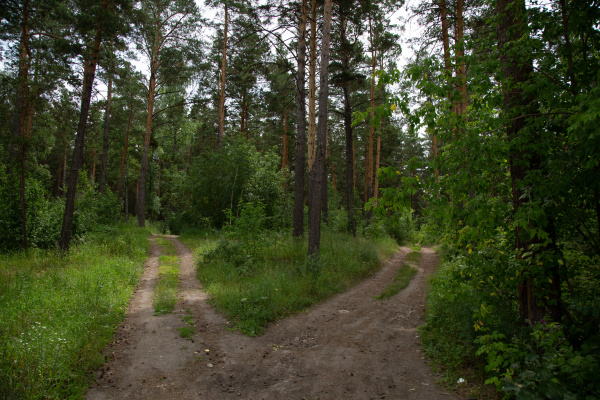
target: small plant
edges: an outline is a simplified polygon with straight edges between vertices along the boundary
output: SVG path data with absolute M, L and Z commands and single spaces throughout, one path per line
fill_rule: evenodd
M 191 340 L 191 336 L 194 334 L 194 330 L 193 326 L 185 326 L 178 328 L 178 330 L 181 337 L 186 339 Z

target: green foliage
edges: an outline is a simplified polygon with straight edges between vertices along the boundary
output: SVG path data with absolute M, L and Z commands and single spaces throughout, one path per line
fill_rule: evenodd
M 0 328 L 0 399 L 26 398 L 31 399 L 59 399 L 83 397 L 89 386 L 92 372 L 104 361 L 100 352 L 112 339 L 112 334 L 122 319 L 131 294 L 138 282 L 148 250 L 147 231 L 122 225 L 109 234 L 99 233 L 91 236 L 86 243 L 74 246 L 68 255 L 61 255 L 56 252 L 31 249 L 26 252 L 0 255 L 0 307 L 2 311 Z
M 497 332 L 488 333 L 480 337 L 475 341 L 479 346 L 476 355 L 485 355 L 487 362 L 485 369 L 491 376 L 485 383 L 492 383 L 507 393 L 506 398 L 513 397 L 521 399 L 591 399 L 600 397 L 600 384 L 597 379 L 597 372 L 600 365 L 598 357 L 599 349 L 584 348 L 576 351 L 566 338 L 563 326 L 556 322 L 550 323 L 543 321 L 534 327 L 527 337 L 514 336 L 510 342 L 506 336 Z
M 189 211 L 190 225 L 207 217 L 213 226 L 220 227 L 224 225 L 231 216 L 238 216 L 244 203 L 263 203 L 267 226 L 272 227 L 281 221 L 277 216 L 282 211 L 280 203 L 282 198 L 282 174 L 279 170 L 279 157 L 272 151 L 259 152 L 255 147 L 242 139 L 230 139 L 220 151 L 206 152 L 197 159 L 192 168 L 192 175 L 195 179 L 190 179 L 191 207 Z M 224 214 L 223 210 L 230 210 L 230 214 Z
M 42 181 L 28 176 L 25 183 L 25 190 L 27 242 L 29 246 L 45 249 L 56 247 L 60 237 L 64 210 L 64 199 L 49 198 Z M 89 233 L 106 229 L 108 225 L 114 225 L 119 218 L 120 203 L 115 195 L 107 188 L 105 196 L 99 196 L 94 185 L 83 174 L 79 179 L 73 223 L 73 236 L 77 239 L 81 240 Z M 15 250 L 20 247 L 21 223 L 20 190 L 17 176 L 7 176 L 3 165 L 0 169 L 0 198 L 4 199 L 0 203 L 0 229 L 3 233 L 0 237 L 0 252 Z
M 297 241 L 290 237 L 271 232 L 265 235 L 253 252 L 249 254 L 244 241 L 229 239 L 221 240 L 216 246 L 204 241 L 196 242 L 206 250 L 198 255 L 198 276 L 216 308 L 227 316 L 233 328 L 251 336 L 262 334 L 268 323 L 301 311 L 322 300 L 342 291 L 371 274 L 379 267 L 381 261 L 395 251 L 396 247 L 389 238 L 371 241 L 325 230 L 323 235 L 319 263 L 320 271 L 316 280 L 313 267 L 306 259 L 306 243 Z

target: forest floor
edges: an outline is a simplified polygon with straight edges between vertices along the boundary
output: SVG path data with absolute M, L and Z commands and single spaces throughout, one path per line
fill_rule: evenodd
M 228 330 L 227 321 L 207 304 L 207 297 L 197 279 L 193 255 L 175 236 L 165 236 L 175 244 L 180 263 L 181 297 L 171 314 L 154 316 L 152 304 L 152 294 L 158 273 L 159 248 L 152 238 L 150 257 L 139 285 L 133 296 L 124 322 L 115 334 L 115 341 L 105 350 L 106 362 L 86 396 L 88 400 L 113 399 L 283 399 L 287 400 L 316 399 L 459 399 L 457 395 L 449 393 L 435 385 L 436 376 L 429 368 L 421 352 L 417 328 L 423 321 L 427 278 L 434 270 L 439 260 L 433 250 L 423 247 L 419 270 L 408 287 L 389 300 L 373 300 L 391 281 L 411 249 L 404 247 L 390 259 L 376 275 L 351 289 L 301 314 L 270 325 L 261 337 L 250 337 Z M 178 329 L 189 325 L 184 318 L 195 323 L 194 332 L 189 339 L 181 337 Z

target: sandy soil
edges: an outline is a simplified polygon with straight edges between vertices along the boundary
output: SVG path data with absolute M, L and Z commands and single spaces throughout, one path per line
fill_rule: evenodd
M 126 319 L 115 335 L 115 342 L 106 349 L 107 361 L 85 398 L 90 400 L 111 399 L 317 399 L 459 399 L 457 395 L 448 393 L 434 384 L 436 378 L 421 355 L 417 327 L 422 323 L 427 276 L 432 273 L 438 261 L 433 250 L 424 247 L 418 273 L 406 289 L 389 300 L 373 300 L 390 281 L 410 250 L 404 247 L 372 278 L 318 306 L 307 312 L 271 325 L 262 337 L 252 338 L 227 330 L 227 321 L 206 304 L 206 296 L 195 276 L 193 254 L 175 237 L 166 237 L 175 244 L 181 262 L 181 298 L 172 314 L 154 317 L 151 301 L 152 292 L 157 275 L 159 247 L 153 242 L 143 277 L 132 299 Z M 185 326 L 183 316 L 190 316 L 195 323 L 195 331 L 190 340 L 181 337 L 177 328 Z

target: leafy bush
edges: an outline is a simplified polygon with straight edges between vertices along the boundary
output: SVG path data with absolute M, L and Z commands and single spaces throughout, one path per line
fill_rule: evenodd
M 65 199 L 48 197 L 42 181 L 28 176 L 25 183 L 26 225 L 28 246 L 47 249 L 57 247 L 60 236 L 64 211 Z M 104 229 L 107 225 L 116 223 L 119 217 L 120 205 L 116 195 L 107 189 L 105 195 L 101 196 L 96 192 L 94 184 L 89 180 L 85 174 L 80 174 L 76 198 L 72 234 L 74 239 L 80 239 L 88 233 Z M 17 176 L 7 176 L 3 166 L 0 171 L 0 227 L 3 233 L 0 237 L 0 252 L 14 250 L 20 247 L 21 233 L 21 220 L 20 187 Z
M 281 220 L 277 217 L 282 211 L 281 205 L 283 176 L 279 170 L 279 158 L 274 151 L 258 152 L 254 146 L 241 139 L 232 138 L 226 143 L 220 151 L 206 152 L 193 163 L 191 175 L 196 179 L 191 179 L 189 188 L 190 196 L 190 213 L 198 219 L 207 217 L 213 226 L 220 228 L 228 221 L 228 217 L 223 210 L 230 210 L 232 216 L 238 216 L 244 203 L 252 203 L 261 202 L 264 206 L 264 211 L 267 218 L 267 224 L 271 227 Z
M 600 394 L 600 383 L 597 378 L 599 368 L 598 349 L 585 348 L 576 351 L 566 338 L 563 327 L 557 322 L 547 323 L 543 321 L 534 327 L 527 337 L 514 336 L 510 342 L 505 335 L 497 332 L 485 334 L 474 341 L 480 346 L 476 354 L 486 356 L 487 364 L 485 369 L 491 376 L 485 383 L 493 383 L 507 394 L 505 398 L 514 397 L 518 399 L 593 399 Z

